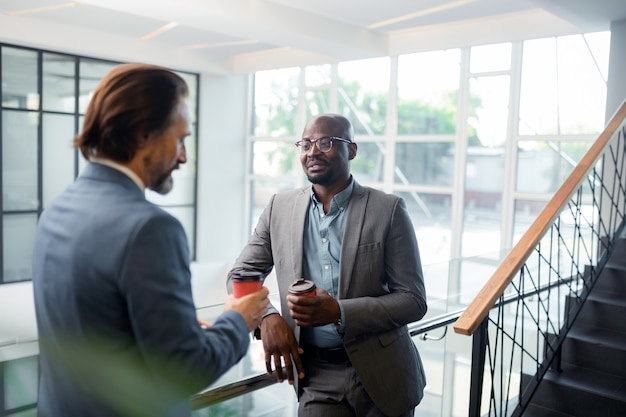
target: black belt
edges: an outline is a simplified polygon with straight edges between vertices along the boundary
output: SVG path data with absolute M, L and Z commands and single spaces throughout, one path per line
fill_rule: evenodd
M 343 347 L 331 348 L 321 348 L 313 345 L 305 344 L 300 344 L 304 351 L 304 355 L 316 358 L 331 363 L 348 362 L 349 358 L 344 348 Z

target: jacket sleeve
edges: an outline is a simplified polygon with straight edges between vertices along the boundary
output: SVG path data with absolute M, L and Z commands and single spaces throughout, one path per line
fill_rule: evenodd
M 197 392 L 213 382 L 241 359 L 246 354 L 250 338 L 245 321 L 239 313 L 232 311 L 224 312 L 208 330 L 202 330 L 198 324 L 191 291 L 188 245 L 184 231 L 178 220 L 166 213 L 153 217 L 142 226 L 128 243 L 127 258 L 120 271 L 120 286 L 124 295 L 132 328 L 142 359 L 155 378 L 187 395 Z
M 227 289 L 230 294 L 232 290 L 231 278 L 234 273 L 240 271 L 257 271 L 261 272 L 266 276 L 272 271 L 274 264 L 271 239 L 270 226 L 273 204 L 275 199 L 274 195 L 262 213 L 254 230 L 250 238 L 238 257 L 227 277 Z

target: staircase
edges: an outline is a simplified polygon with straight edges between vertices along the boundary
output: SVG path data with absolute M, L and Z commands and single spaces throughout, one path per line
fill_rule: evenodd
M 523 415 L 530 417 L 626 417 L 626 239 L 623 234 L 616 243 L 616 247 L 563 344 L 560 370 L 550 369 L 536 391 L 530 404 Z

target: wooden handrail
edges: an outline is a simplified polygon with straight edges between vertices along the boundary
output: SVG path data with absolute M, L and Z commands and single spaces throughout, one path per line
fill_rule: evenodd
M 467 335 L 473 334 L 519 271 L 530 256 L 532 252 L 574 193 L 586 178 L 588 173 L 595 165 L 618 128 L 626 117 L 626 99 L 613 116 L 603 131 L 533 223 L 493 274 L 461 316 L 453 326 L 456 333 Z

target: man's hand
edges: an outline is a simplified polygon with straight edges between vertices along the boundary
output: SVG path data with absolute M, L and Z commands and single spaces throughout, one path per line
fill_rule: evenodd
M 304 378 L 304 368 L 300 356 L 304 352 L 299 346 L 292 330 L 282 317 L 278 314 L 270 314 L 263 319 L 261 325 L 261 337 L 265 352 L 266 369 L 269 375 L 273 373 L 272 360 L 276 373 L 278 382 L 283 382 L 284 378 L 282 363 L 284 361 L 289 384 L 294 385 L 294 375 L 293 366 L 295 365 L 298 374 L 298 378 Z
M 203 330 L 207 329 L 211 327 L 211 324 L 208 322 L 200 318 L 197 318 L 198 323 Z
M 327 292 L 318 288 L 314 297 L 291 295 L 287 295 L 288 306 L 291 317 L 295 320 L 296 324 L 302 327 L 315 327 L 338 322 L 341 316 L 341 312 L 338 302 Z
M 269 291 L 266 287 L 262 287 L 260 290 L 236 299 L 232 294 L 225 300 L 225 310 L 233 310 L 241 314 L 246 322 L 249 331 L 251 331 L 258 327 L 262 319 L 263 314 L 265 314 L 268 308 L 269 302 L 268 296 Z

